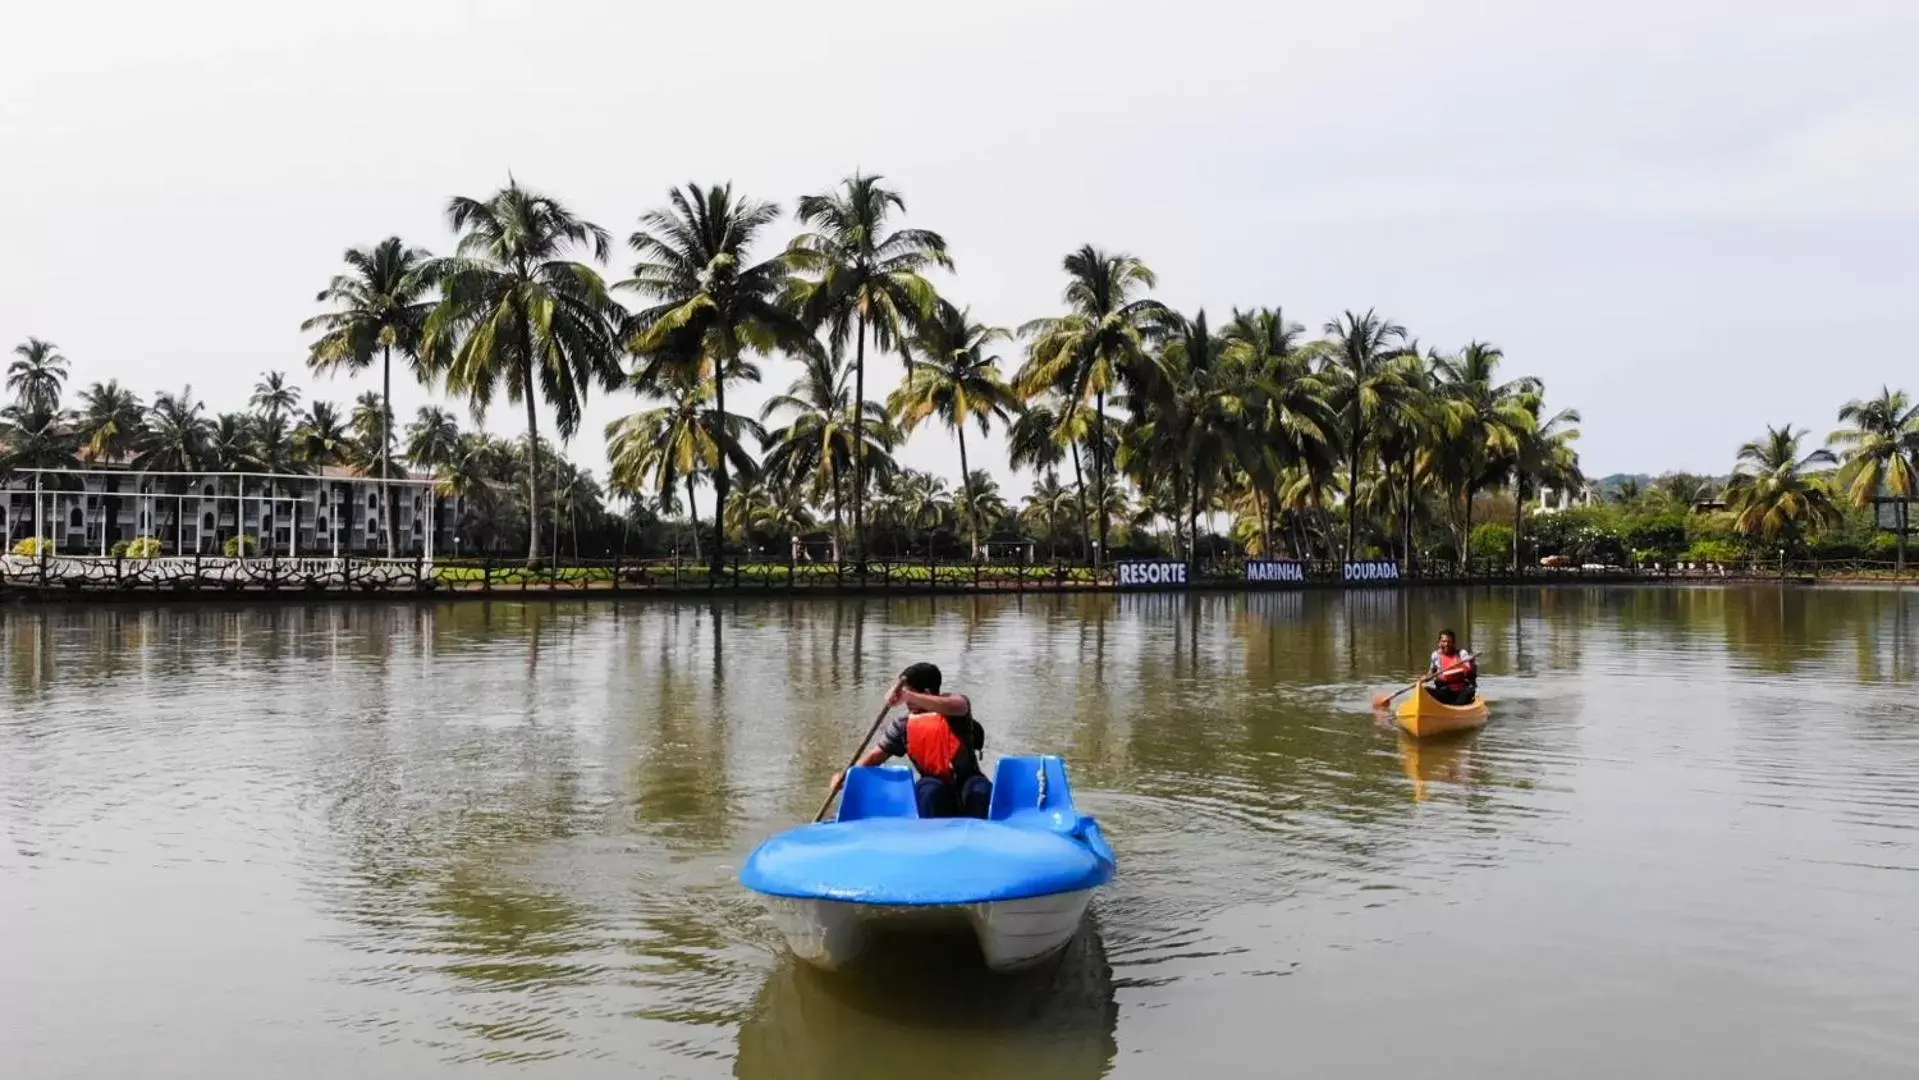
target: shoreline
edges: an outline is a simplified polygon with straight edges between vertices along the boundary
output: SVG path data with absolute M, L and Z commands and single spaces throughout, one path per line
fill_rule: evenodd
M 585 600 L 630 601 L 642 600 L 915 598 L 977 596 L 1100 596 L 1261 595 L 1338 590 L 1371 593 L 1440 589 L 1561 588 L 1621 586 L 1683 588 L 1727 588 L 1756 585 L 1897 589 L 1919 586 L 1919 575 L 1900 579 L 1855 575 L 1717 576 L 1619 572 L 1608 574 L 1440 576 L 1369 584 L 1311 580 L 1278 586 L 1228 581 L 1201 581 L 1182 588 L 1127 588 L 1108 581 L 957 581 L 937 583 L 869 580 L 799 585 L 752 583 L 625 584 L 602 580 L 570 583 L 562 580 L 487 586 L 476 584 L 385 584 L 374 587 L 319 587 L 207 584 L 117 588 L 60 583 L 34 584 L 0 583 L 0 600 L 12 607 L 122 606 L 317 604 L 381 602 L 447 603 Z

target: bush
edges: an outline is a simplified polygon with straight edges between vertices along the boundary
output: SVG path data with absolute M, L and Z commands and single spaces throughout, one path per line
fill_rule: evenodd
M 248 536 L 236 536 L 226 539 L 224 546 L 224 555 L 229 558 L 242 557 L 251 557 L 258 554 L 258 543 L 256 538 Z
M 1663 561 L 1675 558 L 1688 547 L 1687 522 L 1680 514 L 1661 514 L 1629 522 L 1622 531 L 1620 538 L 1626 547 L 1631 549 L 1644 561 Z
M 41 552 L 39 537 L 24 537 L 15 543 L 11 549 L 11 555 L 30 558 L 38 558 Z
M 123 540 L 124 548 L 124 557 L 132 559 L 150 559 L 159 557 L 162 553 L 162 544 L 154 537 L 140 537 L 128 542 Z M 116 550 L 120 549 L 121 545 L 116 544 Z
M 1474 559 L 1489 562 L 1502 563 L 1511 560 L 1513 549 L 1513 531 L 1511 527 L 1502 523 L 1488 522 L 1473 526 L 1469 542 L 1469 552 Z
M 1679 556 L 1681 560 L 1689 562 L 1716 563 L 1736 563 L 1742 559 L 1743 553 L 1739 545 L 1731 541 L 1706 539 L 1696 541 Z

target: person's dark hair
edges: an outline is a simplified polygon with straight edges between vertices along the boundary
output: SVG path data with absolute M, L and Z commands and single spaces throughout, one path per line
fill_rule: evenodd
M 920 662 L 909 665 L 900 673 L 908 688 L 921 693 L 936 694 L 940 692 L 942 678 L 940 668 L 930 663 Z
M 1457 641 L 1457 636 L 1453 630 L 1449 628 L 1440 630 L 1440 637 L 1449 637 Z

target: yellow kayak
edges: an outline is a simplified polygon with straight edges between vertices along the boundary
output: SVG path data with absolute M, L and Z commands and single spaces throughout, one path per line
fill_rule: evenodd
M 1422 737 L 1475 728 L 1486 724 L 1489 714 L 1487 702 L 1481 697 L 1464 706 L 1446 705 L 1437 700 L 1425 686 L 1421 685 L 1396 709 L 1396 718 L 1399 725 L 1406 733 L 1415 737 Z

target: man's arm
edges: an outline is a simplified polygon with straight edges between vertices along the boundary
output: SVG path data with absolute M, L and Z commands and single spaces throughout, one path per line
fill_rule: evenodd
M 953 694 L 927 694 L 903 688 L 899 691 L 898 698 L 912 713 L 936 713 L 949 717 L 962 717 L 971 714 L 970 701 L 965 695 Z

